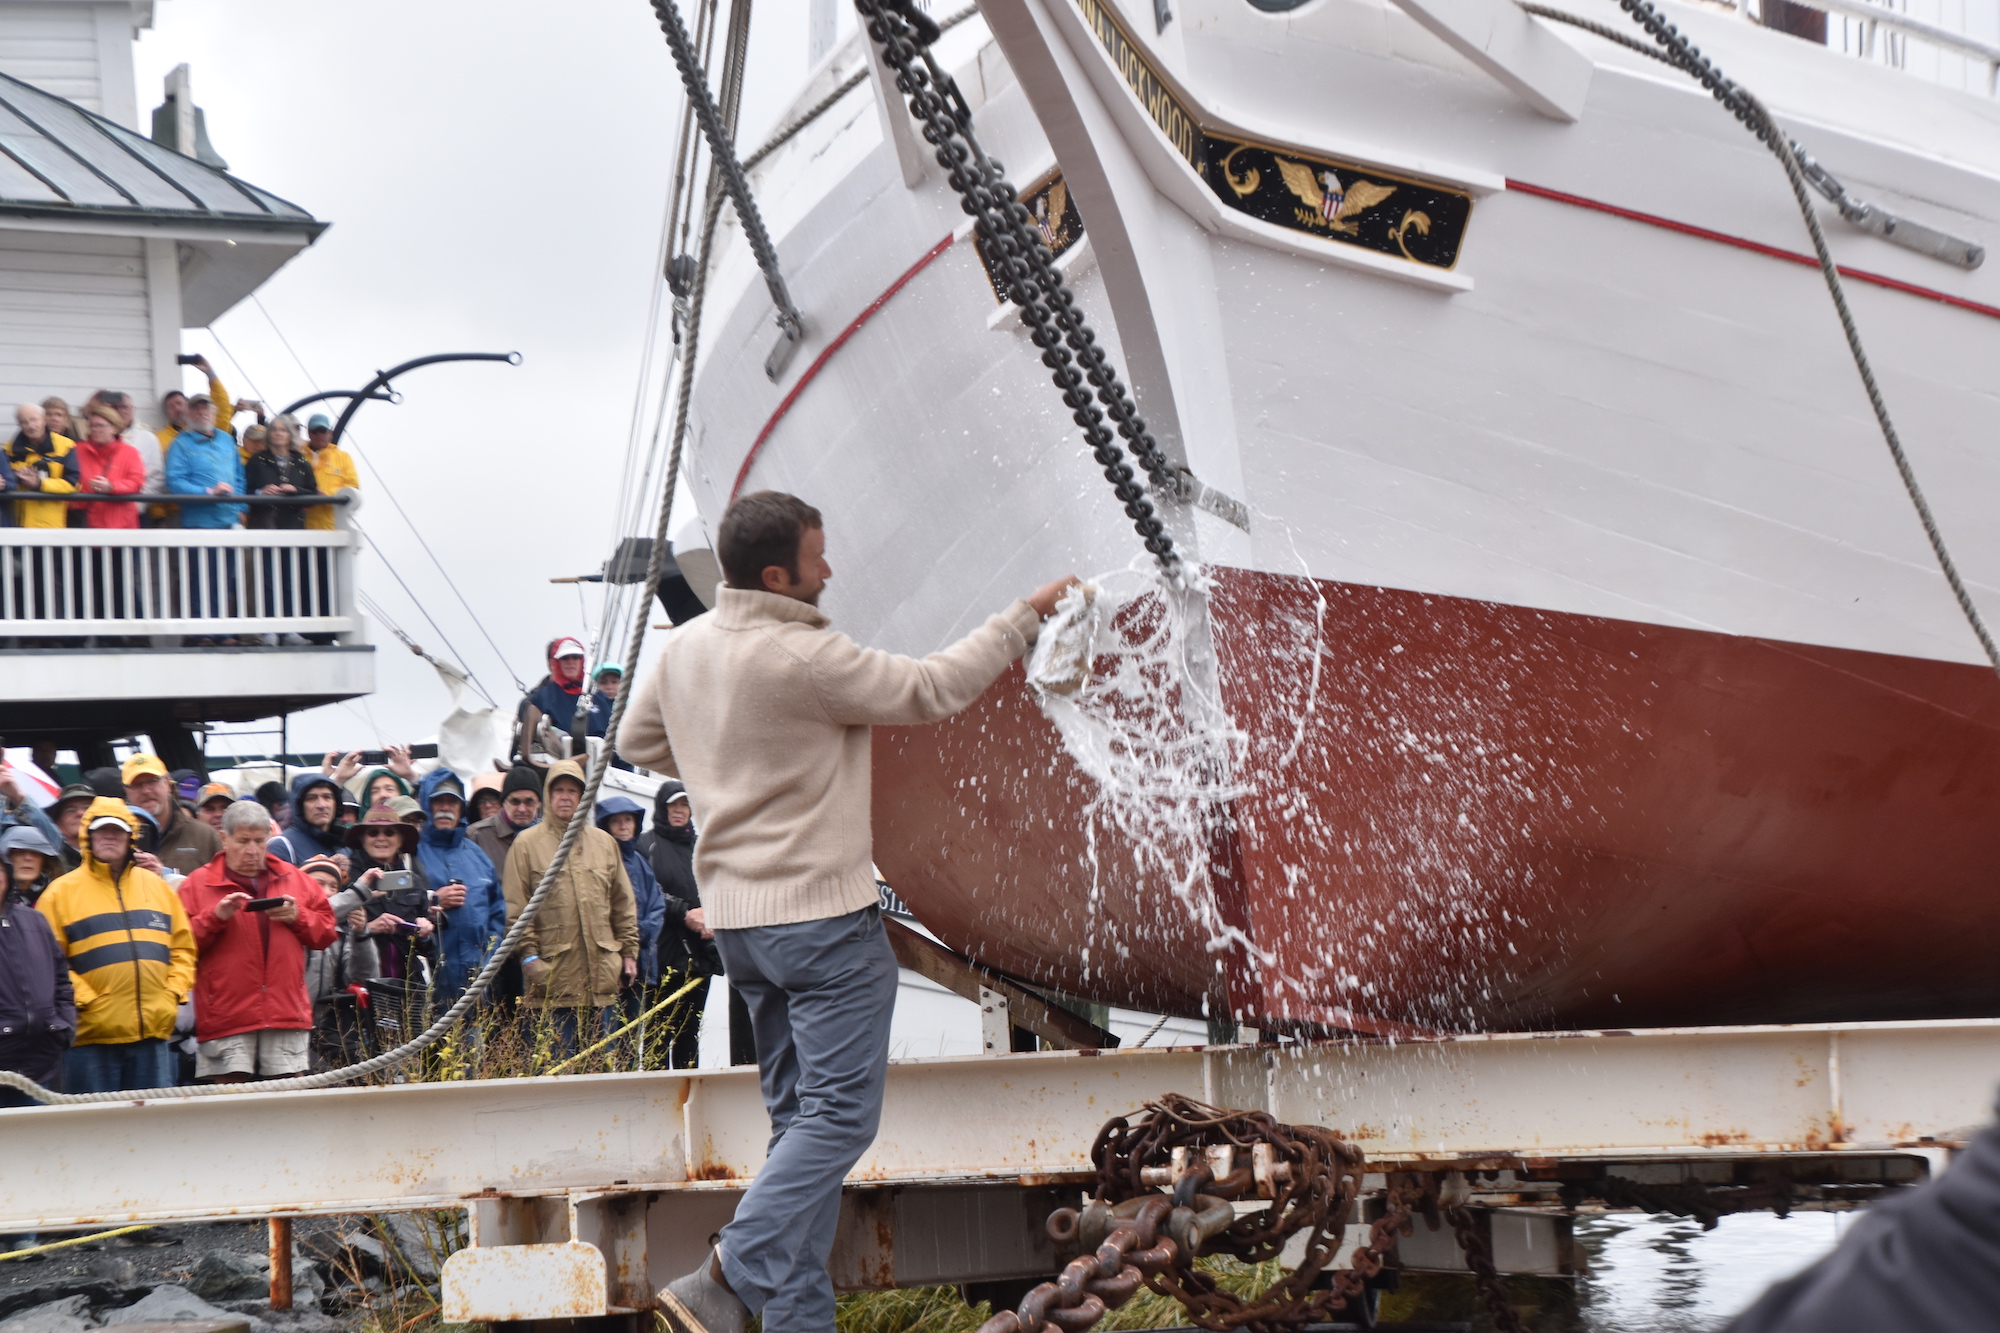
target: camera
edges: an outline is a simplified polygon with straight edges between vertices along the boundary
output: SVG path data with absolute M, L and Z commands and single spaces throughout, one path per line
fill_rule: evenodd
M 429 911 L 431 894 L 416 885 L 414 872 L 406 870 L 384 872 L 376 886 L 381 895 L 381 911 L 395 915 L 408 923 L 426 917 Z
M 178 365 L 189 366 L 198 364 L 202 358 L 198 355 L 194 354 L 179 354 L 176 359 Z

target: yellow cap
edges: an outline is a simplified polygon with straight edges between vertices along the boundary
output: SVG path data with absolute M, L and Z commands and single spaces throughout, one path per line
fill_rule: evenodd
M 122 766 L 121 775 L 122 781 L 129 787 L 138 778 L 145 775 L 154 775 L 164 778 L 169 777 L 169 773 L 160 759 L 156 755 L 142 753 L 131 756 Z

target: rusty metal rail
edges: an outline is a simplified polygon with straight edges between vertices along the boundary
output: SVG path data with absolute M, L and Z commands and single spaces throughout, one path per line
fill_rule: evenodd
M 1105 1117 L 1182 1090 L 1214 1105 L 1261 1108 L 1288 1122 L 1333 1127 L 1378 1165 L 1483 1168 L 1583 1159 L 1681 1160 L 1869 1150 L 1936 1155 L 1987 1119 L 2000 1069 L 2000 1019 L 1939 1022 L 1476 1036 L 1434 1042 L 1056 1052 L 901 1061 L 891 1067 L 883 1129 L 852 1183 L 1087 1178 L 1091 1140 Z M 676 1190 L 740 1186 L 759 1168 L 768 1131 L 753 1070 L 742 1069 L 406 1085 L 246 1095 L 197 1103 L 163 1100 L 0 1112 L 0 1231 L 236 1216 L 451 1206 L 471 1198 L 629 1188 Z

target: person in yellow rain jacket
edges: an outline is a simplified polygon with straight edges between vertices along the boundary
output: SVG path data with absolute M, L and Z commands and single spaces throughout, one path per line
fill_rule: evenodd
M 18 432 L 8 446 L 6 461 L 16 493 L 73 494 L 76 488 L 71 472 L 74 465 L 70 457 L 73 440 L 48 431 L 45 412 L 38 404 L 24 403 L 16 409 Z M 66 502 L 22 499 L 16 502 L 16 525 L 26 528 L 66 528 L 68 509 Z
M 311 459 L 319 492 L 328 495 L 335 494 L 344 487 L 359 488 L 358 474 L 350 456 L 333 442 L 332 421 L 324 414 L 315 414 L 309 419 L 307 433 Z M 335 528 L 335 512 L 333 506 L 314 506 L 306 509 L 306 529 L 331 530 Z
M 67 1092 L 126 1091 L 168 1086 L 177 1083 L 178 1060 L 170 1044 L 178 1008 L 195 981 L 197 948 L 183 904 L 163 878 L 133 861 L 137 819 L 122 800 L 100 797 L 91 804 L 84 818 L 82 865 L 52 883 L 37 902 L 68 958 L 78 1013 L 75 1041 L 65 1061 Z

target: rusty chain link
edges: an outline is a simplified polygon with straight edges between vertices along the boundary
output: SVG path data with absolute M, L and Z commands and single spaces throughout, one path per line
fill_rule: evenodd
M 1470 1208 L 1460 1205 L 1446 1209 L 1444 1215 L 1451 1227 L 1498 1333 L 1527 1333 L 1526 1326 L 1512 1305 L 1502 1278 L 1493 1261 L 1487 1237 L 1479 1230 L 1477 1217 Z
M 1434 1229 L 1442 1222 L 1435 1176 L 1403 1172 L 1388 1175 L 1385 1208 L 1345 1269 L 1329 1269 L 1361 1192 L 1365 1156 L 1326 1128 L 1284 1125 L 1262 1111 L 1223 1111 L 1177 1094 L 1149 1104 L 1135 1116 L 1114 1118 L 1101 1129 L 1091 1151 L 1097 1185 L 1083 1208 L 1058 1208 L 1047 1221 L 1052 1239 L 1084 1250 L 1055 1281 L 1036 1286 L 1015 1310 L 998 1312 L 979 1333 L 1081 1333 L 1136 1294 L 1141 1285 L 1180 1302 L 1192 1323 L 1213 1333 L 1291 1333 L 1343 1310 L 1369 1325 L 1368 1291 L 1401 1237 L 1412 1233 L 1414 1216 L 1421 1211 Z M 1274 1260 L 1300 1232 L 1307 1238 L 1298 1264 L 1255 1298 L 1239 1298 L 1194 1264 L 1199 1255 L 1228 1255 L 1250 1265 Z M 1521 1331 L 1470 1210 L 1454 1208 L 1451 1222 L 1502 1333 Z M 1266 1206 L 1238 1217 L 1235 1203 L 1255 1198 Z

